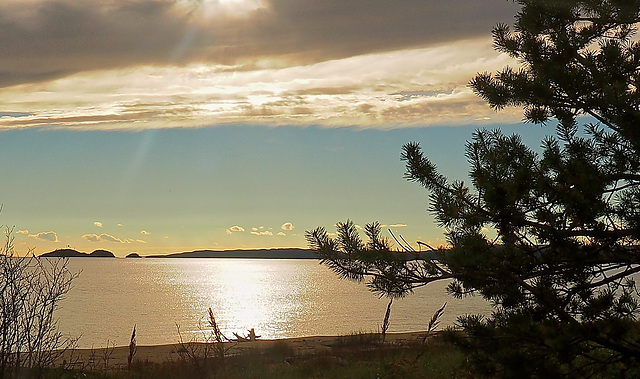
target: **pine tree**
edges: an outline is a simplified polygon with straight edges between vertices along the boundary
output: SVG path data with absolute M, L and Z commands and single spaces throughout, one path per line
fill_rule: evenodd
M 307 233 L 307 240 L 325 262 L 341 276 L 356 280 L 367 280 L 371 290 L 391 297 L 404 296 L 416 288 L 437 280 L 452 280 L 448 288 L 455 297 L 477 292 L 495 306 L 492 316 L 467 315 L 458 320 L 466 335 L 456 341 L 469 349 L 476 370 L 488 374 L 535 377 L 639 375 L 640 352 L 639 295 L 634 278 L 640 269 L 640 45 L 634 38 L 640 15 L 640 0 L 571 1 L 520 0 L 521 10 L 516 14 L 514 26 L 498 25 L 493 32 L 495 48 L 518 60 L 520 68 L 507 67 L 497 73 L 478 73 L 470 82 L 470 87 L 496 111 L 508 106 L 523 107 L 525 120 L 532 124 L 556 124 L 556 137 L 543 140 L 540 154 L 525 145 L 517 135 L 507 136 L 498 131 L 478 130 L 466 147 L 471 187 L 460 181 L 450 182 L 425 155 L 417 142 L 404 145 L 402 158 L 406 163 L 406 178 L 424 186 L 430 194 L 430 211 L 445 230 L 449 246 L 418 254 L 402 243 L 405 253 L 394 252 L 390 242 L 381 238 L 379 224 L 367 225 L 368 243 L 362 242 L 352 222 L 338 223 L 338 237 L 332 239 L 322 227 Z

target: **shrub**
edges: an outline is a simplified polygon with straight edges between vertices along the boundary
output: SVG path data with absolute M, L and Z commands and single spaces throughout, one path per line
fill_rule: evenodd
M 12 229 L 7 228 L 5 233 L 6 237 L 4 246 L 0 250 L 0 378 L 25 370 L 27 371 L 40 370 L 51 365 L 65 350 L 75 345 L 76 340 L 63 336 L 58 330 L 54 312 L 70 289 L 72 280 L 78 276 L 68 270 L 68 259 L 53 258 L 47 259 L 36 257 L 31 250 L 26 256 L 21 257 L 16 254 L 14 249 Z

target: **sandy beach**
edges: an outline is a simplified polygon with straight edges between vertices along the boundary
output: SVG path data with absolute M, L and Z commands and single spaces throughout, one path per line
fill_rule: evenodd
M 228 355 L 233 355 L 245 353 L 250 349 L 268 349 L 279 344 L 286 344 L 287 348 L 291 350 L 295 356 L 301 356 L 325 353 L 330 353 L 335 349 L 344 346 L 358 336 L 311 336 L 305 337 L 278 339 L 259 339 L 255 341 L 229 342 L 225 343 Z M 67 351 L 59 358 L 57 365 L 76 368 L 121 369 L 127 367 L 129 352 L 129 346 L 118 346 L 116 347 L 89 349 L 75 349 Z M 178 343 L 174 344 L 147 346 L 137 346 L 134 362 L 157 363 L 181 361 L 185 348 L 204 348 L 204 344 L 191 342 L 184 346 Z M 426 336 L 426 332 L 406 332 L 404 333 L 387 333 L 385 343 L 398 345 L 418 343 Z

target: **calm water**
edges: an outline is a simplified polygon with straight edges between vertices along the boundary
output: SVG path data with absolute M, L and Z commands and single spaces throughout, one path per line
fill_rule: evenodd
M 231 337 L 233 332 L 244 335 L 251 327 L 263 338 L 274 338 L 319 335 L 332 335 L 378 331 L 386 311 L 387 299 L 381 299 L 369 292 L 364 284 L 339 279 L 331 270 L 314 260 L 184 259 L 124 259 L 70 258 L 70 269 L 81 273 L 57 313 L 62 333 L 80 337 L 80 347 L 99 347 L 107 344 L 128 345 L 133 325 L 137 325 L 137 341 L 139 345 L 176 343 L 178 339 L 177 324 L 187 341 L 205 328 L 208 309 L 210 306 L 224 334 Z M 479 297 L 456 300 L 445 294 L 445 283 L 434 283 L 403 299 L 394 301 L 390 321 L 390 331 L 407 331 L 424 330 L 433 313 L 446 301 L 448 305 L 441 320 L 443 326 L 453 324 L 458 316 L 467 313 L 489 313 L 489 306 Z

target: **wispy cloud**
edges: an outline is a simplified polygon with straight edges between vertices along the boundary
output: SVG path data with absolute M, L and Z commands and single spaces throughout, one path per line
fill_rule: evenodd
M 93 225 L 99 228 L 102 228 L 103 226 L 103 224 L 101 222 L 97 221 L 96 221 L 92 224 L 95 224 Z
M 251 234 L 257 236 L 273 236 L 273 232 L 271 230 L 267 229 L 263 226 L 261 226 L 258 228 L 253 227 L 250 233 Z
M 236 233 L 240 233 L 245 232 L 245 230 L 244 228 L 240 226 L 235 225 L 231 227 L 227 229 L 226 228 L 226 233 L 230 235 L 231 234 Z
M 42 232 L 34 234 L 30 234 L 29 236 L 40 240 L 43 240 L 51 242 L 59 242 L 58 237 L 56 232 L 52 231 L 47 231 L 49 232 Z
M 59 240 L 56 232 L 53 231 L 41 232 L 33 234 L 30 233 L 29 230 L 17 230 L 15 233 L 18 235 L 22 235 L 30 237 L 35 239 L 52 242 L 59 242 Z
M 100 234 L 85 234 L 81 236 L 81 238 L 90 242 L 95 242 L 93 243 L 102 242 L 108 242 L 119 243 L 124 244 L 134 242 L 130 239 L 122 239 L 106 233 Z
M 10 128 L 51 125 L 97 128 L 130 128 L 199 126 L 213 123 L 256 122 L 274 124 L 319 124 L 327 126 L 355 124 L 378 128 L 458 122 L 471 122 L 479 118 L 515 117 L 508 113 L 496 114 L 467 88 L 467 82 L 477 71 L 492 71 L 509 63 L 509 59 L 492 51 L 489 37 L 440 47 L 361 56 L 296 67 L 242 71 L 231 75 L 209 66 L 197 65 L 178 68 L 147 67 L 132 71 L 115 71 L 76 77 L 41 85 L 41 91 L 28 91 L 21 86 L 0 92 L 0 102 L 13 104 L 17 108 L 38 104 L 40 110 L 32 116 L 0 119 L 0 128 Z M 76 99 L 71 105 L 68 98 Z
M 0 29 L 4 43 L 0 45 L 0 86 L 11 86 L 0 92 L 0 104 L 9 107 L 2 115 L 20 115 L 0 118 L 0 129 L 50 125 L 98 129 L 179 127 L 238 122 L 276 124 L 359 125 L 381 129 L 417 125 L 468 122 L 496 117 L 489 108 L 466 88 L 468 79 L 478 71 L 494 71 L 511 60 L 493 51 L 490 38 L 491 27 L 498 22 L 509 22 L 518 5 L 502 0 L 472 1 L 407 0 L 400 5 L 381 0 L 269 0 L 219 3 L 215 1 L 97 0 L 88 3 L 69 0 L 8 0 L 0 3 Z M 514 114 L 500 113 L 500 117 L 514 118 Z M 241 4 L 250 4 L 238 14 Z

